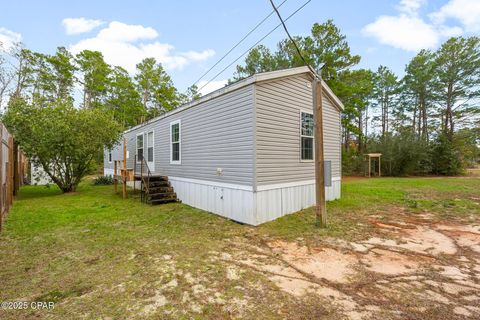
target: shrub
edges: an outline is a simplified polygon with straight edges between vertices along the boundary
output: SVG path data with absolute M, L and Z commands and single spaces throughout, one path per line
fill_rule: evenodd
M 113 176 L 109 175 L 105 176 L 97 176 L 93 181 L 93 185 L 112 185 L 114 182 Z
M 460 160 L 459 154 L 454 145 L 447 136 L 446 134 L 440 134 L 435 141 L 432 149 L 432 153 L 433 173 L 443 175 L 456 175 L 461 174 L 463 170 L 462 163 Z
M 368 152 L 375 152 L 382 153 L 382 173 L 386 175 L 395 176 L 420 175 L 430 174 L 432 168 L 431 159 L 430 148 L 428 143 L 420 139 L 410 132 L 404 132 L 394 135 L 389 135 L 384 138 L 374 139 L 368 146 Z
M 364 161 L 363 154 L 361 154 L 356 150 L 352 148 L 346 149 L 343 146 L 342 155 L 342 171 L 343 175 L 362 175 L 364 172 Z

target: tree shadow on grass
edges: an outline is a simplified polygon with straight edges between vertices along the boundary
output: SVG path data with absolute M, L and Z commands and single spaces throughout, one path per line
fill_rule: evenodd
M 50 185 L 48 186 L 22 186 L 20 189 L 19 194 L 16 198 L 16 200 L 24 200 L 38 198 L 48 197 L 60 195 L 62 194 L 61 190 L 55 185 Z

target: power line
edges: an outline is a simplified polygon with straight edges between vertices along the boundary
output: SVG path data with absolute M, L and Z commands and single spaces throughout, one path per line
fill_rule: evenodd
M 297 52 L 303 61 L 304 63 L 304 65 L 309 66 L 309 64 L 307 63 L 295 41 L 290 34 L 279 12 L 277 7 L 275 5 L 272 0 L 269 0 L 273 8 L 281 22 L 282 25 L 290 40 L 291 40 L 295 47 Z
M 264 36 L 248 49 L 239 56 L 231 63 L 219 72 L 200 88 L 197 90 L 200 91 L 217 77 L 221 74 L 227 69 L 235 63 L 252 49 L 256 46 L 267 37 L 282 25 L 282 23 L 280 23 L 273 29 Z M 287 21 L 298 12 L 302 9 L 309 3 L 312 1 L 308 0 L 300 7 L 287 17 L 284 21 Z
M 215 67 L 229 54 L 236 48 L 249 36 L 261 25 L 274 13 L 275 13 L 275 10 L 273 10 L 264 18 L 252 29 L 238 42 L 229 50 L 211 67 L 200 77 L 193 83 L 196 84 L 205 76 Z M 278 7 L 280 8 L 287 0 L 284 0 L 284 1 L 280 3 Z

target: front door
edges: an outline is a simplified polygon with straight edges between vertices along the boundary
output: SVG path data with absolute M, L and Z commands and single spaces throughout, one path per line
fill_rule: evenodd
M 152 173 L 155 171 L 154 156 L 154 131 L 151 131 L 147 133 L 146 142 L 146 158 L 147 164 L 149 168 Z

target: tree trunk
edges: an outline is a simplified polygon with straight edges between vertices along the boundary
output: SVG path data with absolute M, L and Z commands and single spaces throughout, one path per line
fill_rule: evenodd
M 386 105 L 385 97 L 383 97 L 381 102 L 382 110 L 382 116 L 381 114 L 382 120 L 382 139 L 386 138 L 385 137 L 386 129 L 386 115 L 385 111 L 386 109 L 385 105 Z
M 425 142 L 428 142 L 429 137 L 428 136 L 428 128 L 427 109 L 426 104 L 424 101 L 423 106 L 422 123 L 423 121 L 422 128 L 422 137 Z
M 368 105 L 365 110 L 365 135 L 364 135 L 366 139 L 368 136 Z
M 453 137 L 453 130 L 454 130 L 452 105 L 453 97 L 453 84 L 449 82 L 447 93 L 447 103 L 445 115 L 445 129 L 447 136 L 450 141 L 452 141 Z
M 360 153 L 363 153 L 363 137 L 363 114 L 362 110 L 359 114 L 358 119 L 358 149 Z
M 412 131 L 414 135 L 416 132 L 416 123 L 417 109 L 417 105 L 415 105 L 413 114 L 412 127 Z

